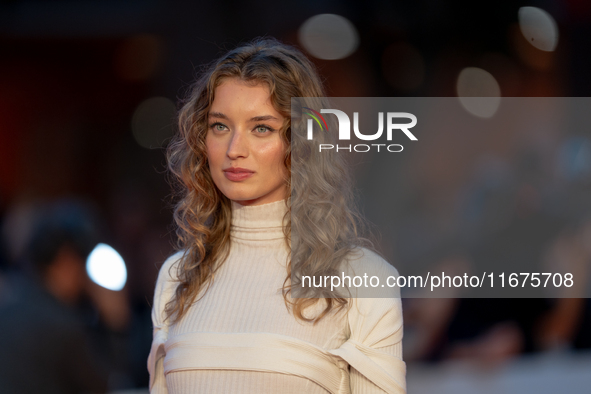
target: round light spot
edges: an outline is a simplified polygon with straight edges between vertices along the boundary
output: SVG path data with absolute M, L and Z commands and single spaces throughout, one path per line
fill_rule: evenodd
M 125 285 L 127 277 L 127 271 L 124 261 L 118 252 L 107 244 L 99 243 L 90 254 L 87 259 L 86 268 L 88 274 L 92 281 L 101 286 L 110 290 L 118 291 L 122 289 Z
M 163 97 L 154 97 L 141 102 L 134 112 L 132 119 L 132 130 L 134 137 L 138 144 L 145 148 L 152 149 L 162 147 L 167 140 L 173 135 L 173 126 L 176 110 L 174 103 L 170 99 Z
M 307 51 L 313 56 L 320 59 L 330 60 L 341 59 L 346 57 L 353 53 L 357 48 L 359 44 L 359 40 L 358 33 L 354 25 L 347 19 L 341 16 L 333 14 L 321 14 L 312 17 L 305 21 L 301 26 L 298 33 L 300 42 Z
M 589 179 L 589 175 L 591 174 L 591 142 L 587 137 L 572 136 L 565 141 L 561 148 L 559 158 L 560 168 L 564 177 L 570 181 L 583 180 Z
M 540 8 L 527 6 L 529 7 L 521 7 L 518 12 L 519 26 L 522 34 L 529 43 L 538 49 L 549 52 L 554 51 L 557 45 L 559 36 L 558 27 L 553 17 L 548 13 Z
M 501 98 L 500 88 L 495 78 L 488 72 L 482 69 L 473 67 L 469 67 L 462 70 L 458 76 L 457 85 L 457 92 L 461 105 L 470 113 L 478 117 L 489 118 L 495 114 L 500 104 Z

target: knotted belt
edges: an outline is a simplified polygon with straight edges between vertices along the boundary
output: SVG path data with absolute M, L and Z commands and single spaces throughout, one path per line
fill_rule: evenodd
M 216 369 L 273 372 L 293 375 L 309 379 L 333 394 L 349 394 L 349 364 L 355 369 L 387 393 L 402 394 L 406 392 L 404 387 L 405 377 L 405 363 L 398 358 L 350 339 L 335 349 L 327 350 L 308 342 L 287 336 L 269 333 L 218 333 L 199 332 L 183 334 L 166 340 L 164 334 L 161 341 L 154 341 L 153 355 L 165 353 L 164 364 L 164 373 L 198 369 Z

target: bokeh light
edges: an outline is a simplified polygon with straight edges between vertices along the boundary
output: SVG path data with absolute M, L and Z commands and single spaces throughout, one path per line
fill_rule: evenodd
M 474 67 L 463 68 L 458 77 L 456 88 L 461 105 L 470 113 L 476 116 L 484 118 L 490 118 L 495 114 L 500 104 L 500 100 L 501 93 L 499 85 L 495 78 L 488 72 L 482 69 Z
M 140 146 L 150 149 L 160 148 L 173 134 L 173 123 L 176 111 L 176 106 L 170 99 L 163 97 L 152 97 L 140 103 L 134 112 L 132 119 L 132 131 L 135 139 Z
M 559 167 L 563 177 L 570 181 L 584 180 L 588 180 L 591 173 L 591 142 L 587 137 L 579 136 L 572 136 L 566 140 L 560 149 L 559 156 Z
M 538 49 L 549 52 L 554 51 L 558 43 L 558 27 L 553 17 L 548 13 L 540 8 L 527 6 L 529 7 L 521 7 L 518 12 L 519 26 L 522 34 L 529 43 Z
M 353 53 L 357 48 L 359 44 L 359 39 L 357 30 L 353 24 L 347 19 L 341 16 L 333 14 L 321 14 L 312 17 L 305 21 L 301 26 L 298 33 L 300 42 L 305 49 L 313 56 L 320 59 L 329 60 L 341 59 L 346 57 Z
M 87 273 L 92 281 L 101 286 L 110 290 L 117 291 L 121 290 L 125 285 L 127 278 L 127 271 L 125 263 L 123 259 L 117 251 L 107 244 L 99 243 L 90 254 L 87 259 L 86 266 Z

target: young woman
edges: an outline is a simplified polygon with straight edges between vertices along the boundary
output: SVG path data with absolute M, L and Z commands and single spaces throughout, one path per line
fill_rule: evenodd
M 179 131 L 168 150 L 169 168 L 179 182 L 181 196 L 174 212 L 180 252 L 170 257 L 161 268 L 156 286 L 153 310 L 154 338 L 148 362 L 151 393 L 405 393 L 405 364 L 402 360 L 402 319 L 400 298 L 355 298 L 344 294 L 323 298 L 297 298 L 291 271 L 313 275 L 332 273 L 372 272 L 385 277 L 396 274 L 396 270 L 375 253 L 360 247 L 361 239 L 357 236 L 356 216 L 351 204 L 351 186 L 341 159 L 336 155 L 292 154 L 295 149 L 306 149 L 291 142 L 291 97 L 321 98 L 325 95 L 313 64 L 297 50 L 274 40 L 258 40 L 228 52 L 209 67 L 196 83 L 180 111 Z

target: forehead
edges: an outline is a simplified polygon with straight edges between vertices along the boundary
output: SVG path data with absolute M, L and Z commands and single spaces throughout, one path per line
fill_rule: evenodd
M 210 110 L 213 112 L 221 112 L 228 111 L 244 113 L 260 112 L 263 111 L 273 115 L 279 115 L 275 109 L 271 100 L 270 88 L 264 83 L 257 83 L 247 82 L 237 78 L 229 78 L 223 80 L 215 89 L 213 102 Z

